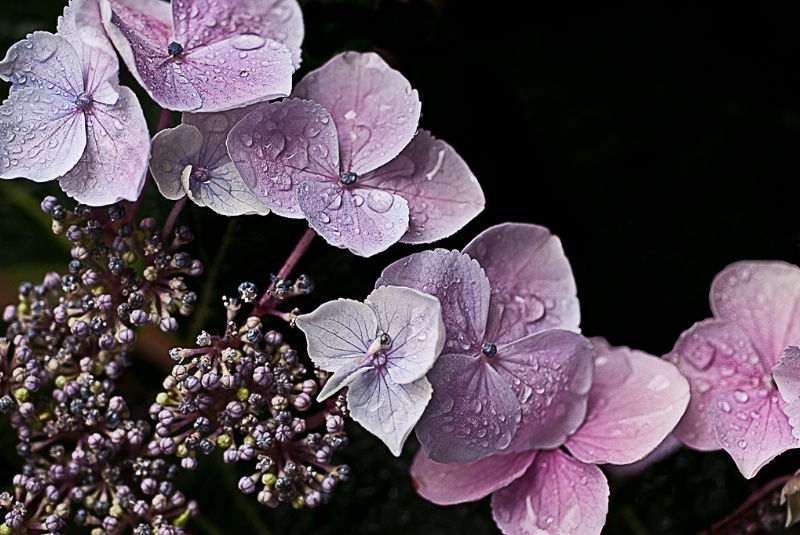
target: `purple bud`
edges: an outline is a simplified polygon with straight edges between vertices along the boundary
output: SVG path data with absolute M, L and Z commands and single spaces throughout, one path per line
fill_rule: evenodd
M 189 269 L 189 274 L 192 276 L 200 276 L 203 272 L 203 265 L 198 259 L 193 259 L 191 265 Z
M 166 426 L 170 425 L 174 419 L 174 413 L 168 409 L 164 409 L 158 412 L 157 417 L 160 423 Z
M 114 305 L 112 296 L 108 294 L 100 294 L 96 299 L 96 304 L 99 309 L 103 311 L 108 311 L 113 309 Z
M 82 358 L 79 362 L 80 367 L 83 372 L 88 374 L 91 373 L 94 367 L 94 360 L 90 357 L 87 356 Z
M 125 410 L 127 406 L 124 400 L 121 396 L 113 396 L 108 403 L 108 410 L 115 412 L 121 412 Z
M 57 288 L 61 286 L 61 278 L 59 274 L 55 272 L 49 272 L 45 274 L 43 281 L 43 285 L 47 288 L 51 290 Z
M 156 403 L 152 403 L 154 404 L 151 404 L 148 410 L 149 415 L 152 420 L 157 420 L 160 412 L 163 408 L 160 404 Z
M 29 375 L 25 380 L 23 384 L 25 388 L 32 392 L 38 391 L 40 386 L 40 381 L 38 377 L 33 375 Z
M 12 482 L 12 484 L 16 487 L 20 488 L 24 487 L 28 480 L 28 479 L 25 475 L 21 474 L 17 474 L 13 477 Z
M 268 505 L 269 506 L 273 499 L 273 494 L 267 490 L 263 490 L 259 492 L 259 493 L 257 498 L 259 502 L 264 505 Z
M 294 434 L 298 434 L 303 433 L 306 429 L 306 421 L 301 418 L 294 418 L 291 423 L 292 430 Z
M 53 309 L 53 317 L 55 322 L 61 324 L 65 323 L 69 317 L 67 311 L 63 306 L 59 305 Z
M 67 230 L 65 236 L 69 241 L 76 242 L 80 241 L 83 237 L 83 232 L 81 228 L 76 225 L 71 225 Z
M 217 374 L 213 372 L 208 372 L 202 376 L 201 382 L 203 387 L 209 390 L 213 390 L 219 388 L 220 384 L 219 378 Z
M 283 335 L 279 332 L 274 330 L 269 330 L 264 336 L 264 341 L 267 345 L 274 346 L 278 346 L 282 343 L 283 339 Z
M 135 332 L 131 329 L 122 329 L 117 333 L 116 337 L 119 342 L 123 344 L 130 344 L 134 342 L 136 338 Z M 133 313 L 131 316 L 133 323 Z
M 205 393 L 198 393 L 195 398 L 195 402 L 197 406 L 200 410 L 207 410 L 213 405 L 214 401 L 213 397 Z
M 326 476 L 321 483 L 322 488 L 324 492 L 329 493 L 333 492 L 337 484 L 336 479 L 331 476 Z
M 66 476 L 65 470 L 62 465 L 51 465 L 48 471 L 48 477 L 54 482 L 59 482 L 63 480 Z
M 198 462 L 196 458 L 192 457 L 186 457 L 181 460 L 181 467 L 187 470 L 193 470 L 197 468 Z
M 85 272 L 81 275 L 81 280 L 84 286 L 89 287 L 93 287 L 98 283 L 99 279 L 99 275 L 95 271 L 90 269 Z
M 323 445 L 315 454 L 317 462 L 324 464 L 330 462 L 332 456 L 332 452 L 331 448 L 327 445 Z
M 80 487 L 73 487 L 70 491 L 69 495 L 72 501 L 82 502 L 85 496 L 84 490 Z
M 42 491 L 44 485 L 41 479 L 37 477 L 29 478 L 25 486 L 27 491 L 32 494 L 37 494 Z
M 191 393 L 196 393 L 201 389 L 202 385 L 200 381 L 197 377 L 193 376 L 189 376 L 184 382 L 184 386 L 187 391 Z
M 146 478 L 141 482 L 140 487 L 142 491 L 145 495 L 151 495 L 155 493 L 157 489 L 158 485 L 157 486 L 157 481 L 151 478 Z
M 231 464 L 237 462 L 239 459 L 239 452 L 233 448 L 228 448 L 223 454 L 223 459 L 226 464 Z
M 106 516 L 103 520 L 102 525 L 103 529 L 109 532 L 114 532 L 116 529 L 118 524 L 118 520 L 111 516 Z
M 312 403 L 311 397 L 307 394 L 303 392 L 296 396 L 293 403 L 296 409 L 302 412 L 308 410 Z
M 151 217 L 148 217 L 141 220 L 139 226 L 143 230 L 150 231 L 155 230 L 157 224 L 155 218 Z
M 344 419 L 338 415 L 334 415 L 329 417 L 326 421 L 326 429 L 328 433 L 336 433 L 342 431 L 344 427 Z
M 106 365 L 105 370 L 106 375 L 111 379 L 118 379 L 121 375 L 123 371 L 122 365 L 117 361 L 111 361 Z
M 275 437 L 278 442 L 284 443 L 288 442 L 292 439 L 293 435 L 291 428 L 287 425 L 279 425 L 276 429 L 275 433 Z
M 105 442 L 103 437 L 98 433 L 94 433 L 88 437 L 87 443 L 90 449 L 94 450 L 98 450 L 103 447 Z
M 31 360 L 34 356 L 33 351 L 27 346 L 17 346 L 14 353 L 15 358 L 21 363 L 26 363 Z
M 169 437 L 171 433 L 170 428 L 166 425 L 160 422 L 155 425 L 155 432 L 157 436 L 162 437 Z
M 255 448 L 250 444 L 243 444 L 238 447 L 239 458 L 245 461 L 249 460 L 253 458 L 255 454 Z
M 85 338 L 89 333 L 89 327 L 83 320 L 75 321 L 71 327 L 72 334 L 80 338 Z
M 181 365 L 182 364 L 178 364 L 173 367 L 171 374 L 175 379 L 179 381 L 183 381 L 188 375 L 188 371 L 185 366 Z
M 242 417 L 244 413 L 244 406 L 240 402 L 234 401 L 230 401 L 226 407 L 225 412 L 232 418 L 238 419 Z
M 19 405 L 19 412 L 22 416 L 27 417 L 33 414 L 34 412 L 34 407 L 32 403 L 30 402 L 25 402 Z
M 15 319 L 17 311 L 16 306 L 9 305 L 4 308 L 3 317 L 3 321 L 7 323 L 11 323 Z
M 221 385 L 223 389 L 231 389 L 236 387 L 236 378 L 232 375 L 224 375 L 221 379 Z
M 23 525 L 24 521 L 24 516 L 16 511 L 9 511 L 5 516 L 5 524 L 10 528 L 15 531 L 20 529 Z
M 141 326 L 146 324 L 148 320 L 148 314 L 144 310 L 140 309 L 136 309 L 130 312 L 130 322 L 135 326 Z
M 169 506 L 169 502 L 167 498 L 162 494 L 157 494 L 153 497 L 152 502 L 153 508 L 157 511 L 163 511 Z M 164 530 L 160 527 L 159 534 L 164 533 L 170 533 L 169 530 Z
M 47 516 L 44 523 L 46 529 L 51 532 L 56 533 L 63 530 L 65 525 L 62 519 L 56 514 L 52 514 Z
M 166 332 L 175 332 L 178 328 L 178 323 L 175 318 L 170 316 L 162 319 L 159 324 L 161 331 Z
M 142 444 L 144 440 L 144 434 L 142 430 L 137 428 L 133 428 L 127 432 L 127 438 L 129 443 L 133 446 L 137 446 Z
M 58 201 L 56 197 L 52 196 L 46 196 L 41 202 L 40 206 L 43 212 L 47 214 L 50 214 L 54 207 L 58 205 Z
M 312 396 L 316 393 L 318 386 L 316 382 L 313 379 L 309 379 L 302 382 L 302 391 L 310 396 Z
M 53 502 L 58 501 L 60 497 L 60 493 L 57 487 L 53 485 L 48 485 L 45 489 L 45 494 L 46 498 Z
M 124 429 L 119 428 L 114 430 L 111 434 L 110 438 L 111 442 L 115 444 L 115 445 L 119 445 L 125 442 L 126 437 L 126 433 Z
M 107 334 L 103 334 L 99 339 L 98 344 L 101 349 L 106 350 L 112 350 L 116 345 L 116 341 L 113 336 Z
M 314 508 L 319 506 L 322 502 L 320 493 L 317 491 L 312 491 L 305 496 L 305 504 L 310 508 Z
M 146 502 L 142 500 L 138 500 L 135 504 L 133 509 L 135 514 L 140 517 L 145 517 L 149 511 L 149 507 Z
M 159 446 L 162 452 L 167 455 L 171 455 L 174 454 L 177 448 L 175 442 L 172 438 L 168 437 L 163 437 L 159 442 Z
M 255 484 L 251 478 L 247 476 L 243 476 L 239 481 L 238 486 L 239 490 L 243 493 L 248 494 L 254 492 L 256 487 Z

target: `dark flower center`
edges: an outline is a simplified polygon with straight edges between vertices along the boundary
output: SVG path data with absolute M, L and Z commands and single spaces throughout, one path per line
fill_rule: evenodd
M 351 185 L 355 183 L 358 177 L 356 173 L 346 171 L 341 173 L 340 179 L 342 184 L 347 185 Z
M 482 347 L 482 352 L 487 358 L 491 358 L 495 356 L 497 352 L 497 349 L 495 344 L 491 343 L 485 343 Z
M 198 166 L 192 170 L 191 175 L 191 179 L 203 183 L 210 181 L 210 175 L 209 171 L 206 167 L 202 167 Z
M 376 333 L 376 340 L 378 340 L 382 348 L 383 347 L 387 347 L 391 342 L 391 337 L 386 333 L 382 331 L 378 331 L 378 333 Z
M 176 56 L 182 53 L 183 51 L 183 46 L 176 42 L 172 42 L 168 44 L 167 50 L 170 56 Z
M 92 101 L 92 97 L 86 92 L 82 90 L 76 97 L 74 101 L 75 105 L 81 110 L 85 109 L 91 105 Z

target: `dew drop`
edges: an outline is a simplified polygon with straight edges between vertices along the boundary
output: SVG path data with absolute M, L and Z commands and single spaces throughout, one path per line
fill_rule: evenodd
M 737 402 L 742 403 L 746 403 L 749 399 L 749 395 L 745 392 L 741 390 L 736 390 L 733 395 L 734 398 Z
M 370 209 L 378 213 L 386 213 L 392 207 L 394 200 L 394 196 L 389 192 L 381 190 L 371 190 L 367 196 L 367 204 Z
M 242 144 L 246 147 L 251 147 L 253 144 L 253 137 L 247 134 L 241 134 L 239 139 Z
M 249 33 L 245 33 L 233 38 L 231 42 L 231 46 L 236 49 L 242 51 L 256 50 L 264 46 L 266 42 L 264 38 L 258 35 Z

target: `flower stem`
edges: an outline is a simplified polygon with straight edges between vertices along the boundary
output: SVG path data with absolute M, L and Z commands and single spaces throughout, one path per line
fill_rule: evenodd
M 185 205 L 187 201 L 187 196 L 185 196 L 177 201 L 173 207 L 169 215 L 162 232 L 162 242 L 167 243 L 168 238 L 182 209 Z
M 301 237 L 286 261 L 277 274 L 278 279 L 285 279 L 291 272 L 307 250 L 316 233 L 310 226 Z M 275 287 L 273 282 L 265 293 L 262 295 L 253 311 L 252 315 L 257 316 L 263 316 L 271 307 L 270 305 L 271 291 Z

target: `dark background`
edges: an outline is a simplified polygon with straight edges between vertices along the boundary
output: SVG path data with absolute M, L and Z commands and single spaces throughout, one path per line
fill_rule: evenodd
M 305 1 L 306 38 L 301 76 L 343 49 L 378 50 L 419 89 L 423 113 L 420 126 L 454 146 L 484 186 L 487 209 L 458 234 L 433 246 L 460 249 L 484 228 L 509 220 L 544 225 L 560 237 L 575 272 L 582 309 L 582 332 L 659 355 L 669 351 L 682 331 L 710 315 L 707 291 L 714 275 L 732 261 L 770 258 L 800 264 L 800 156 L 800 98 L 798 10 L 758 5 L 741 10 L 706 7 L 587 7 L 563 3 L 532 3 L 533 17 L 519 11 L 521 2 Z M 415 495 L 406 470 L 417 444 L 411 438 L 401 458 L 395 460 L 381 443 L 352 426 L 350 448 L 340 459 L 353 465 L 354 478 L 337 493 L 333 503 L 317 511 L 266 510 L 234 489 L 237 476 L 213 463 L 186 478 L 185 489 L 198 490 L 205 515 L 189 527 L 195 533 L 425 534 L 497 534 L 487 501 L 449 507 L 432 506 Z M 605 534 L 695 533 L 726 516 L 761 486 L 800 467 L 798 452 L 783 454 L 751 481 L 744 481 L 727 454 L 682 451 L 631 480 L 612 482 L 611 510 Z M 181 337 L 190 341 L 200 328 L 221 330 L 218 299 L 245 279 L 266 287 L 269 272 L 276 272 L 305 228 L 303 222 L 247 216 L 232 222 L 191 205 L 182 214 L 181 222 L 193 226 L 198 238 L 193 250 L 212 273 L 197 288 L 213 307 L 182 324 Z M 67 265 L 67 250 L 44 232 L 33 201 L 60 191 L 54 184 L 35 184 L 14 180 L 0 189 L 0 297 L 12 303 L 18 282 Z M 317 239 L 297 269 L 317 280 L 317 292 L 294 303 L 306 312 L 337 296 L 363 300 L 384 266 L 423 247 L 397 245 L 371 259 L 356 258 Z M 3 50 L 32 30 L 53 30 L 62 4 L 51 0 L 6 5 L 0 27 Z M 150 183 L 141 209 L 165 218 L 169 207 Z M 136 370 L 143 386 L 158 388 L 158 367 L 144 362 Z M 126 72 L 122 82 L 138 91 L 153 131 L 159 114 Z M 12 473 L 14 461 L 5 460 L 0 469 Z

